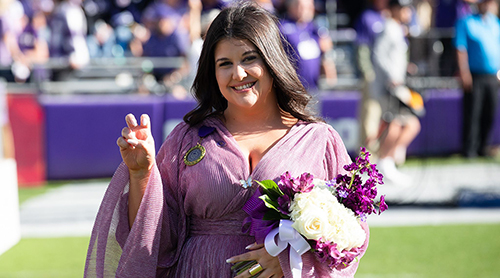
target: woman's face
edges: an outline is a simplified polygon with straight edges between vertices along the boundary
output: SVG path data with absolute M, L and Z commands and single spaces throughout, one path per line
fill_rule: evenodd
M 276 105 L 276 99 L 273 90 L 273 80 L 267 69 L 264 60 L 259 54 L 255 46 L 247 40 L 229 39 L 222 39 L 216 46 L 214 55 L 215 61 L 215 73 L 218 85 L 221 92 L 224 97 L 228 102 L 228 109 L 256 109 L 269 107 L 269 105 Z

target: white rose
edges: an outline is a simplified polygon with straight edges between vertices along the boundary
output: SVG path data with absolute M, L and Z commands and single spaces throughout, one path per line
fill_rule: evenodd
M 321 237 L 325 241 L 337 243 L 337 248 L 340 252 L 345 249 L 351 249 L 355 247 L 360 247 L 364 242 L 366 235 L 353 212 L 338 202 L 335 196 L 331 193 L 329 188 L 317 186 L 315 186 L 312 191 L 305 193 L 299 193 L 295 195 L 290 207 L 291 211 L 290 217 L 294 222 L 292 226 L 301 234 L 308 239 L 319 240 Z
M 312 206 L 310 206 L 299 215 L 294 221 L 292 227 L 298 231 L 301 234 L 308 239 L 319 240 L 324 234 L 325 225 L 328 225 L 328 216 L 323 211 L 316 209 Z
M 319 240 L 325 233 L 325 229 L 329 229 L 329 219 L 328 210 L 325 210 L 329 203 L 337 199 L 329 193 L 328 189 L 324 188 L 314 187 L 313 190 L 307 193 L 299 193 L 295 195 L 290 207 L 291 211 L 290 217 L 294 222 L 293 227 L 304 236 L 309 239 Z

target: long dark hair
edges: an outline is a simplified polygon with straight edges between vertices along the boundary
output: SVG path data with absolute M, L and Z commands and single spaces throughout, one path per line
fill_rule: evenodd
M 311 122 L 321 120 L 307 109 L 311 96 L 306 90 L 298 78 L 296 71 L 283 47 L 285 40 L 279 30 L 277 18 L 269 12 L 252 1 L 235 2 L 229 7 L 222 10 L 212 23 L 206 35 L 199 61 L 198 70 L 192 88 L 194 95 L 198 102 L 198 106 L 184 116 L 184 121 L 193 127 L 210 115 L 222 115 L 228 104 L 226 99 L 222 95 L 218 86 L 215 74 L 215 62 L 214 53 L 217 43 L 223 39 L 246 39 L 254 45 L 264 61 L 274 81 L 274 87 L 279 107 L 283 112 L 304 121 Z

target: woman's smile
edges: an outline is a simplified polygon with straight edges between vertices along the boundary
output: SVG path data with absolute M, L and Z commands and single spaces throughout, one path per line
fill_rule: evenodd
M 247 83 L 243 85 L 235 86 L 233 88 L 234 90 L 239 91 L 240 91 L 251 88 L 252 87 L 257 83 L 255 82 L 249 82 L 251 83 Z

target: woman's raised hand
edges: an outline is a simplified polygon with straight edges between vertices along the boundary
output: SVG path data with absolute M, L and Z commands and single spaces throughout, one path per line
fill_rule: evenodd
M 146 114 L 141 115 L 141 122 L 139 126 L 136 119 L 133 114 L 128 114 L 125 118 L 127 126 L 122 129 L 122 136 L 118 138 L 117 143 L 120 148 L 120 150 L 123 160 L 128 167 L 131 174 L 142 175 L 147 175 L 154 165 L 155 157 L 155 151 L 154 140 L 151 133 L 150 117 Z

